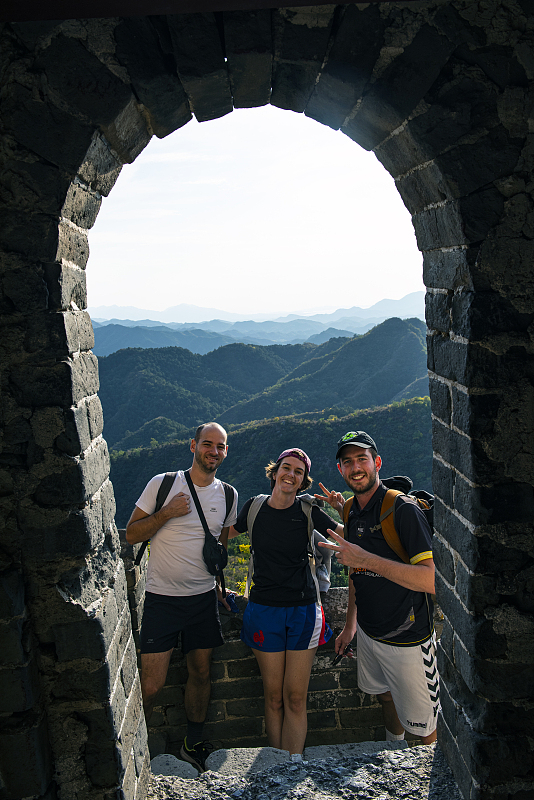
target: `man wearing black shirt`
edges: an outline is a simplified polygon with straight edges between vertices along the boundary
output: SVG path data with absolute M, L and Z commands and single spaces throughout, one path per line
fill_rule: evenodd
M 420 736 L 423 744 L 429 744 L 436 740 L 436 727 L 439 708 L 439 680 L 436 667 L 432 601 L 430 596 L 434 591 L 434 567 L 430 527 L 424 515 L 412 499 L 400 495 L 395 502 L 395 528 L 411 562 L 407 564 L 390 549 L 383 536 L 380 521 L 382 501 L 387 490 L 378 477 L 382 462 L 373 439 L 363 431 L 350 431 L 339 441 L 336 456 L 339 471 L 355 496 L 343 538 L 331 531 L 336 543 L 320 545 L 335 550 L 339 562 L 350 567 L 349 598 L 345 627 L 336 640 L 336 652 L 341 654 L 357 633 L 359 687 L 365 692 L 377 695 L 383 709 L 387 740 L 403 739 L 405 730 Z M 342 514 L 345 500 L 340 493 L 327 491 L 322 486 L 328 503 Z

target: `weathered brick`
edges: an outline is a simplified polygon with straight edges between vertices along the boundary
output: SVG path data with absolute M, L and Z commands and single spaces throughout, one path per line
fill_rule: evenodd
M 184 686 L 171 686 L 167 685 L 161 690 L 157 700 L 158 707 L 164 707 L 168 719 L 172 718 L 173 720 L 177 709 L 183 708 L 184 700 Z
M 50 474 L 40 482 L 34 494 L 34 500 L 44 508 L 72 504 L 85 504 L 95 493 L 106 480 L 109 474 L 109 455 L 105 441 L 101 440 L 95 447 L 84 454 L 84 458 L 77 461 L 65 461 L 65 465 L 62 470 Z
M 309 691 L 318 691 L 331 690 L 337 688 L 338 684 L 337 676 L 332 672 L 324 672 L 321 674 L 312 674 L 310 678 L 309 687 Z
M 11 86 L 3 111 L 3 116 L 8 130 L 19 142 L 45 159 L 73 174 L 82 162 L 91 142 L 93 127 L 85 120 L 77 118 L 58 106 L 41 97 L 29 87 L 18 84 Z
M 152 130 L 161 139 L 187 123 L 192 117 L 187 97 L 183 87 L 175 74 L 170 70 L 160 46 L 156 31 L 148 18 L 130 18 L 121 20 L 114 33 L 117 44 L 116 56 L 118 61 L 126 67 L 138 98 L 148 113 Z
M 532 752 L 526 738 L 522 736 L 487 736 L 474 731 L 463 715 L 459 715 L 457 729 L 457 740 L 460 751 L 467 762 L 485 784 L 501 784 L 506 781 L 528 776 L 531 771 L 533 761 Z
M 366 94 L 354 118 L 349 120 L 342 128 L 343 132 L 367 150 L 373 149 L 404 121 L 430 88 L 456 45 L 429 25 L 423 25 L 412 41 L 393 61 L 382 74 L 379 85 L 373 88 Z
M 224 645 L 215 649 L 213 655 L 213 660 L 214 662 L 219 660 L 228 662 L 245 658 L 250 657 L 251 651 L 249 647 L 243 643 L 239 638 L 235 640 L 227 641 Z
M 214 700 L 225 699 L 232 696 L 245 698 L 250 697 L 254 698 L 263 695 L 263 690 L 260 676 L 248 678 L 238 679 L 228 683 L 224 682 L 212 684 L 212 693 L 211 695 Z
M 104 529 L 102 521 L 102 510 L 99 503 L 91 502 L 82 510 L 73 512 L 69 509 L 53 508 L 46 508 L 27 502 L 20 513 L 20 523 L 24 536 L 25 550 L 28 561 L 56 560 L 58 555 L 71 556 L 82 556 L 97 547 L 103 541 Z
M 227 662 L 228 678 L 235 678 L 257 676 L 260 674 L 258 665 L 255 657 L 251 656 L 250 658 L 240 661 Z
M 480 440 L 470 437 L 442 424 L 440 420 L 432 419 L 432 439 L 435 453 L 439 454 L 447 463 L 454 465 L 461 465 L 462 474 L 470 481 L 488 483 L 505 479 L 506 475 L 504 465 L 496 463 L 488 457 L 486 450 Z
M 432 404 L 432 414 L 437 417 L 446 424 L 450 424 L 451 420 L 451 388 L 447 385 L 430 377 L 429 385 Z
M 104 196 L 108 196 L 120 173 L 122 165 L 111 152 L 109 145 L 99 133 L 95 132 L 84 156 L 83 162 L 78 168 L 77 173 L 83 182 Z
M 11 618 L 20 616 L 24 613 L 25 601 L 25 590 L 23 574 L 21 570 L 13 564 L 0 571 L 0 619 L 7 620 Z
M 490 284 L 488 278 L 483 272 L 477 261 L 479 253 L 479 247 L 474 245 L 469 247 L 459 247 L 451 249 L 432 249 L 423 253 L 423 278 L 426 286 L 452 291 L 460 288 L 465 291 L 490 289 Z
M 23 406 L 38 406 L 59 405 L 65 407 L 70 407 L 86 396 L 96 394 L 99 385 L 96 357 L 89 353 L 83 353 L 72 359 L 67 359 L 56 364 L 43 366 L 27 363 L 11 369 L 11 384 L 15 398 Z
M 271 90 L 272 52 L 271 11 L 266 9 L 225 12 L 223 21 L 224 25 L 225 49 L 234 108 L 258 107 L 269 103 Z
M 62 260 L 76 265 L 81 268 L 85 268 L 89 257 L 89 248 L 87 236 L 83 230 L 66 220 L 60 220 L 57 233 L 57 248 L 53 258 L 45 259 L 48 261 L 56 260 L 60 262 Z
M 215 18 L 212 13 L 167 16 L 177 67 L 180 80 L 188 96 L 190 107 L 199 122 L 221 117 L 233 110 L 232 99 L 223 51 Z
M 57 655 L 60 662 L 85 658 L 99 660 L 105 657 L 109 645 L 113 638 L 117 625 L 117 615 L 115 603 L 107 602 L 94 616 L 82 618 L 69 623 L 61 623 L 53 625 Z
M 35 67 L 44 71 L 50 86 L 62 96 L 67 103 L 87 117 L 96 125 L 110 125 L 131 98 L 129 87 L 117 77 L 94 55 L 88 52 L 80 40 L 60 34 L 52 40 L 47 48 L 41 51 Z
M 136 671 L 136 660 L 134 652 L 134 641 L 132 633 L 130 615 L 128 611 L 124 610 L 117 623 L 111 640 L 107 641 L 108 649 L 107 656 L 111 673 L 114 677 L 126 661 L 126 669 L 135 671 L 131 676 L 135 683 Z
M 449 584 L 454 585 L 455 577 L 455 565 L 451 551 L 444 547 L 437 537 L 434 537 L 432 545 L 433 553 L 433 558 L 435 563 L 436 569 L 440 574 Z
M 100 195 L 89 190 L 76 180 L 69 187 L 61 212 L 61 216 L 69 220 L 78 226 L 84 229 L 88 229 L 92 228 L 96 220 L 102 201 Z
M 383 719 L 381 707 L 377 704 L 375 706 L 359 709 L 356 713 L 352 710 L 340 710 L 339 716 L 342 727 L 350 728 L 351 727 L 362 727 L 383 726 Z
M 49 261 L 53 261 L 58 253 L 58 243 L 59 239 L 58 220 L 50 216 L 35 211 L 29 220 L 27 212 L 7 209 L 0 214 L 0 246 L 2 250 L 23 256 L 32 260 Z
M 0 767 L 6 796 L 11 798 L 43 796 L 52 778 L 52 762 L 47 728 L 45 719 L 32 712 L 28 712 L 4 721 L 0 738 Z M 24 769 L 20 768 L 20 753 L 24 753 Z
M 334 7 L 312 7 L 296 9 L 281 9 L 273 12 L 273 22 L 275 57 L 273 73 L 271 103 L 278 107 L 299 112 L 304 111 L 314 88 L 327 48 L 334 17 Z
M 75 265 L 52 262 L 44 265 L 44 274 L 48 291 L 48 308 L 52 311 L 66 310 L 72 307 L 70 303 L 74 303 L 78 308 L 85 309 L 87 305 L 87 298 L 86 275 L 85 270 Z
M 307 705 L 308 709 L 319 710 L 343 707 L 348 707 L 353 709 L 358 706 L 358 702 L 360 698 L 359 693 L 354 690 L 344 690 L 336 689 L 329 691 L 319 691 L 309 693 Z
M 212 740 L 219 738 L 225 741 L 230 738 L 234 738 L 246 736 L 257 736 L 262 734 L 263 718 L 244 717 L 227 721 L 206 722 L 204 730 L 207 738 Z
M 453 415 L 452 420 L 455 427 L 472 437 L 481 438 L 492 432 L 501 402 L 501 397 L 499 393 L 478 395 L 469 395 L 452 386 L 452 393 Z
M 341 689 L 358 689 L 357 678 L 357 661 L 355 657 L 351 661 L 351 665 L 352 669 L 348 669 L 340 672 L 339 675 L 339 685 Z
M 471 486 L 458 475 L 456 482 L 455 493 L 455 505 L 460 514 L 475 525 L 480 525 L 508 523 L 526 523 L 533 518 L 534 508 L 534 491 L 530 484 L 513 482 L 504 478 L 498 483 L 491 485 L 475 487 Z M 496 473 L 499 468 L 496 464 Z
M 127 106 L 119 113 L 114 122 L 102 128 L 104 135 L 121 160 L 125 163 L 132 163 L 135 159 L 149 143 L 152 134 L 148 131 L 146 121 L 133 96 Z
M 0 668 L 0 711 L 4 713 L 23 712 L 33 707 L 39 696 L 38 675 L 35 660 L 21 666 L 12 669 L 6 668 Z
M 425 298 L 425 315 L 428 326 L 430 330 L 442 333 L 448 333 L 451 328 L 450 307 L 451 300 L 450 296 L 438 293 L 427 292 Z
M 46 310 L 48 301 L 47 290 L 47 285 L 45 281 L 45 272 L 42 265 L 29 263 L 24 259 L 13 256 L 9 259 L 2 256 L 2 260 L 7 268 L 2 270 L 1 285 L 2 298 L 0 301 L 3 314 L 9 314 L 13 312 L 26 313 L 30 311 L 34 313 Z
M 351 5 L 345 7 L 330 50 L 327 61 L 321 72 L 305 111 L 306 115 L 336 130 L 340 128 L 346 118 L 355 106 L 371 76 L 373 68 L 383 45 L 384 31 L 384 21 L 377 5 L 371 4 L 366 7 Z
M 436 575 L 436 588 L 439 599 L 440 606 L 447 617 L 453 623 L 455 632 L 469 653 L 476 653 L 482 659 L 497 659 L 505 657 L 506 651 L 506 638 L 501 634 L 495 633 L 492 623 L 482 616 L 473 617 L 468 615 L 458 597 L 444 584 L 439 575 Z
M 255 717 L 264 715 L 264 700 L 262 696 L 248 698 L 244 700 L 238 699 L 226 700 L 226 711 L 229 716 L 238 717 L 246 717 L 250 716 Z
M 483 341 L 489 336 L 493 337 L 500 334 L 524 333 L 529 323 L 530 315 L 520 315 L 513 307 L 511 303 L 494 292 L 486 292 L 478 291 L 457 293 L 452 298 L 451 309 L 452 329 L 455 334 L 474 341 Z
M 51 683 L 51 692 L 54 699 L 66 702 L 74 702 L 91 700 L 101 703 L 107 702 L 110 694 L 114 676 L 111 672 L 109 664 L 105 662 L 93 662 L 90 667 L 87 663 L 75 663 L 74 667 L 60 671 Z
M 87 312 L 67 312 L 46 313 L 33 316 L 26 326 L 25 350 L 33 356 L 39 355 L 43 361 L 51 358 L 59 360 L 81 350 L 88 350 L 94 346 L 94 336 L 91 321 Z
M 312 710 L 307 712 L 308 728 L 311 729 L 330 729 L 336 726 L 336 714 L 335 710 L 324 710 L 318 711 Z

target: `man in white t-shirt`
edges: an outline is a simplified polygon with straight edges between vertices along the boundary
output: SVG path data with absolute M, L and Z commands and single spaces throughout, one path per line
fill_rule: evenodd
M 188 725 L 180 755 L 202 772 L 205 768 L 205 760 L 212 748 L 209 742 L 202 741 L 202 731 L 210 695 L 210 666 L 213 647 L 223 644 L 218 612 L 218 602 L 214 576 L 208 572 L 202 555 L 205 533 L 183 472 L 179 471 L 161 509 L 155 513 L 157 492 L 165 475 L 157 475 L 149 482 L 137 502 L 126 529 L 126 538 L 131 545 L 151 539 L 141 637 L 141 684 L 146 720 L 151 715 L 156 697 L 164 686 L 172 652 L 181 636 L 188 672 L 184 702 Z M 237 519 L 237 491 L 228 517 L 224 486 L 214 475 L 227 454 L 227 434 L 218 423 L 208 423 L 198 428 L 190 446 L 193 458 L 190 474 L 210 532 L 227 547 L 228 529 Z

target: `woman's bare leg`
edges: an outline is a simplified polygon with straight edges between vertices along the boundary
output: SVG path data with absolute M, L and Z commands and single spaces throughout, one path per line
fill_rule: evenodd
M 252 649 L 258 662 L 263 682 L 265 702 L 265 727 L 269 745 L 281 749 L 282 731 L 284 719 L 283 691 L 286 656 L 284 651 L 271 653 Z
M 309 650 L 286 651 L 286 662 L 283 687 L 283 721 L 281 741 L 281 748 L 290 752 L 290 754 L 303 752 L 307 731 L 307 697 L 309 681 L 312 667 L 317 647 Z

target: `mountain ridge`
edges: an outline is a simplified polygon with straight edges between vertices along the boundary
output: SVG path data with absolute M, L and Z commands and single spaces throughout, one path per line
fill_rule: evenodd
M 425 325 L 419 320 L 405 321 L 393 318 L 359 337 L 330 339 L 322 344 L 310 344 L 258 346 L 232 343 L 201 356 L 179 347 L 147 349 L 137 348 L 122 350 L 99 359 L 100 394 L 105 420 L 104 435 L 111 447 L 125 448 L 135 441 L 135 446 L 193 427 L 208 419 L 216 419 L 225 424 L 251 421 L 290 414 L 335 408 L 337 413 L 389 402 L 415 380 L 426 376 Z M 382 353 L 395 353 L 384 364 Z

